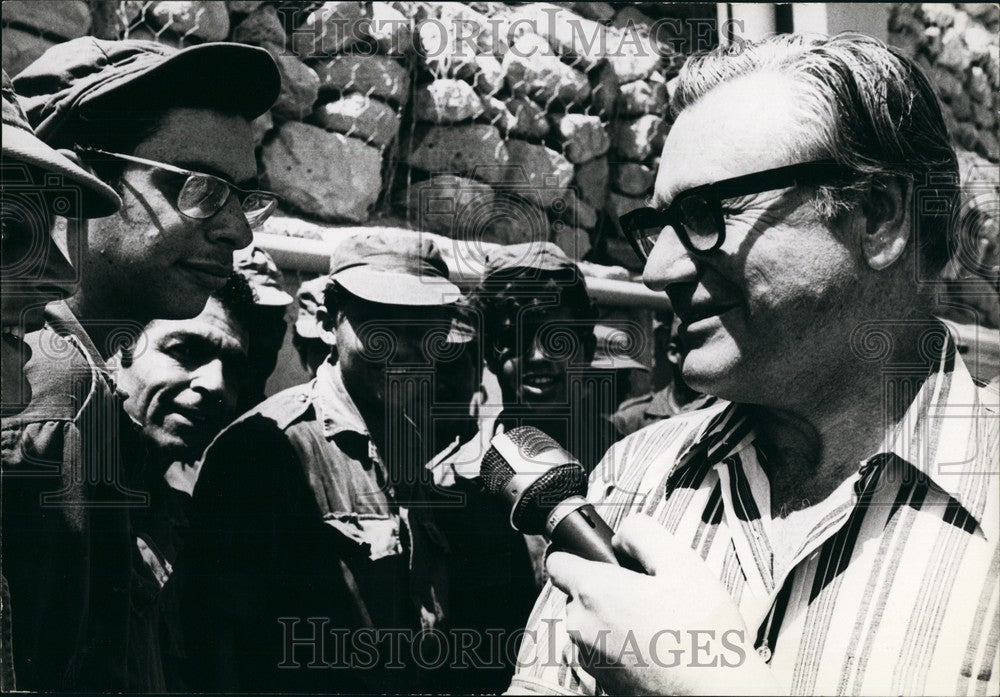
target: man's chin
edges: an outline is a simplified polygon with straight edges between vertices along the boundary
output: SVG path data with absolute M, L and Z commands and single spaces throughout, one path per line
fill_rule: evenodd
M 158 298 L 149 298 L 149 306 L 153 311 L 152 316 L 158 319 L 171 320 L 191 319 L 197 316 L 204 310 L 210 296 L 214 289 L 193 282 L 179 273 L 172 277 L 170 285 L 164 284 Z
M 148 434 L 151 447 L 155 451 L 157 459 L 168 464 L 174 462 L 194 462 L 199 457 L 207 445 L 200 447 L 200 443 L 192 443 L 178 436 L 162 431 Z
M 737 360 L 720 352 L 707 349 L 695 349 L 684 356 L 682 366 L 682 375 L 685 383 L 693 389 L 699 392 L 727 399 L 726 394 L 730 391 L 729 387 L 737 383 L 739 371 Z

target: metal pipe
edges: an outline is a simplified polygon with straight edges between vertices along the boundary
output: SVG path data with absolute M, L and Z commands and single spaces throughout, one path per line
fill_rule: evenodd
M 322 274 L 328 271 L 330 245 L 327 241 L 264 233 L 256 233 L 255 242 L 269 252 L 280 268 L 291 269 L 313 274 Z M 641 283 L 585 276 L 590 296 L 599 305 L 609 307 L 621 307 L 659 311 L 671 309 L 667 294 L 650 290 Z M 464 288 L 470 288 L 479 280 L 479 276 L 466 269 L 452 269 L 452 281 Z

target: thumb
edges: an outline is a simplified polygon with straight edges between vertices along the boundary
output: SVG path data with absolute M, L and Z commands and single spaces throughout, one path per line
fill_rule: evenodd
M 619 528 L 613 540 L 615 548 L 638 561 L 649 575 L 664 573 L 670 568 L 682 564 L 694 554 L 692 550 L 681 543 L 670 533 L 652 518 L 643 514 L 636 514 L 625 519 Z

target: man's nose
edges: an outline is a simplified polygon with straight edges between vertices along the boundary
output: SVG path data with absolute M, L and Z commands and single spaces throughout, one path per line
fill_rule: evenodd
M 221 242 L 230 246 L 234 249 L 241 249 L 249 246 L 253 239 L 253 233 L 247 221 L 238 197 L 231 193 L 222 209 L 206 221 L 210 226 L 209 239 L 214 242 Z
M 191 388 L 207 396 L 220 397 L 224 393 L 226 385 L 224 365 L 221 359 L 217 358 L 202 365 L 197 369 L 192 377 L 191 384 Z
M 539 360 L 537 361 L 547 360 L 550 358 L 550 354 L 546 346 L 546 342 L 541 335 L 540 331 L 532 340 L 526 357 L 530 360 Z
M 643 273 L 643 283 L 652 290 L 664 290 L 672 285 L 690 283 L 696 280 L 698 276 L 698 267 L 690 253 L 683 245 L 672 230 L 664 230 L 659 237 L 648 258 Z

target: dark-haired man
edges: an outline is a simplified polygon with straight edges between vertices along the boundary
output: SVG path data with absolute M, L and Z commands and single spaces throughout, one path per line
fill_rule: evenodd
M 213 292 L 200 315 L 186 320 L 153 320 L 146 325 L 133 346 L 122 349 L 117 383 L 127 397 L 124 402 L 125 412 L 141 431 L 148 451 L 141 484 L 149 499 L 148 506 L 135 512 L 134 523 L 139 551 L 163 590 L 159 611 L 161 618 L 161 652 L 168 691 L 184 691 L 185 650 L 177 610 L 177 580 L 172 581 L 189 525 L 190 505 L 202 454 L 213 438 L 237 416 L 238 397 L 249 365 L 250 330 L 255 312 L 254 294 L 246 278 L 235 272 L 223 289 Z
M 315 380 L 272 396 L 220 434 L 207 452 L 197 484 L 182 607 L 196 688 L 229 691 L 265 690 L 420 691 L 418 651 L 422 631 L 438 629 L 448 620 L 443 560 L 446 550 L 425 495 L 431 477 L 424 467 L 432 455 L 431 400 L 438 363 L 449 359 L 447 343 L 460 290 L 448 280 L 448 270 L 434 244 L 423 236 L 370 232 L 343 240 L 332 252 L 330 281 L 320 316 L 324 333 L 334 333 L 338 361 L 321 363 Z
M 958 176 L 956 159 L 934 90 L 914 62 L 868 36 L 781 36 L 688 58 L 672 96 L 674 120 L 663 150 L 651 208 L 628 213 L 621 223 L 645 263 L 644 283 L 668 294 L 681 323 L 684 380 L 694 388 L 727 401 L 646 427 L 615 445 L 593 475 L 589 496 L 617 533 L 616 546 L 645 566 L 646 575 L 557 553 L 547 560 L 552 580 L 536 606 L 511 691 L 544 693 L 711 694 L 990 694 L 1000 687 L 998 585 L 1000 421 L 996 403 L 972 380 L 947 330 L 934 316 L 935 275 L 948 259 Z
M 82 250 L 75 295 L 45 308 L 46 328 L 25 338 L 33 353 L 25 374 L 33 389 L 32 401 L 20 416 L 4 422 L 4 563 L 15 604 L 14 631 L 19 687 L 41 690 L 162 691 L 164 684 L 157 637 L 157 580 L 142 554 L 131 514 L 149 502 L 142 488 L 143 444 L 121 407 L 121 398 L 105 361 L 153 319 L 185 319 L 201 313 L 210 294 L 224 285 L 232 271 L 232 252 L 250 243 L 250 228 L 273 210 L 274 196 L 255 189 L 256 165 L 249 121 L 267 109 L 277 96 L 280 82 L 274 61 L 266 52 L 246 46 L 206 44 L 181 51 L 146 41 L 106 41 L 85 37 L 54 46 L 17 76 L 15 86 L 38 137 L 52 145 L 75 150 L 80 160 L 117 191 L 123 202 L 119 213 L 92 221 Z

